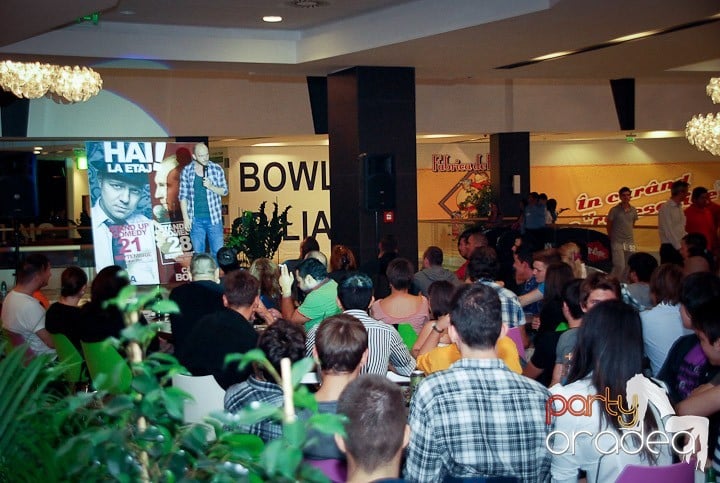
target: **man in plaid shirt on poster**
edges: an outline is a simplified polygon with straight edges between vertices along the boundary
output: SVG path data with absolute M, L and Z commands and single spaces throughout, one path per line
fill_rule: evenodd
M 454 297 L 449 334 L 460 350 L 462 358 L 447 370 L 432 374 L 421 382 L 412 398 L 409 417 L 410 437 L 404 476 L 409 482 L 428 482 L 443 481 L 448 477 L 513 477 L 524 482 L 548 482 L 551 456 L 544 443 L 553 426 L 545 424 L 545 406 L 549 396 L 548 390 L 535 381 L 512 372 L 497 357 L 494 344 L 506 330 L 501 321 L 500 299 L 494 289 L 481 284 L 463 286 Z
M 206 236 L 209 241 L 210 254 L 216 259 L 217 252 L 224 244 L 221 197 L 228 194 L 228 188 L 224 172 L 221 166 L 210 161 L 208 147 L 203 143 L 197 143 L 194 149 L 193 161 L 182 170 L 179 194 L 181 210 L 185 227 L 190 236 L 195 254 L 206 252 Z

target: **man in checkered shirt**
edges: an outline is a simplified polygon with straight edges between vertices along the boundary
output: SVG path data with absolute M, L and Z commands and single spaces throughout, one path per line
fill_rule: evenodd
M 512 328 L 524 325 L 526 321 L 523 309 L 516 294 L 496 282 L 499 272 L 499 264 L 496 251 L 491 247 L 481 247 L 474 250 L 468 262 L 467 271 L 467 276 L 469 280 L 475 284 L 481 284 L 489 287 L 496 291 L 501 303 L 501 314 L 502 322 L 506 324 L 508 328 Z
M 228 194 L 228 188 L 224 172 L 221 166 L 209 160 L 209 152 L 207 146 L 202 143 L 197 143 L 194 149 L 193 162 L 185 166 L 181 174 L 179 197 L 181 210 L 185 227 L 190 236 L 194 252 L 199 253 L 206 252 L 206 237 L 209 241 L 210 253 L 215 260 L 218 250 L 222 247 L 224 242 L 221 197 Z
M 498 359 L 494 348 L 497 340 L 505 330 L 500 317 L 500 301 L 494 289 L 481 284 L 463 286 L 454 297 L 449 334 L 460 350 L 462 358 L 447 370 L 432 374 L 420 383 L 411 401 L 409 423 L 411 431 L 404 476 L 409 482 L 437 482 L 449 477 L 513 477 L 523 482 L 548 482 L 551 457 L 544 440 L 553 428 L 545 423 L 545 406 L 549 396 L 548 390 L 535 381 L 512 372 Z

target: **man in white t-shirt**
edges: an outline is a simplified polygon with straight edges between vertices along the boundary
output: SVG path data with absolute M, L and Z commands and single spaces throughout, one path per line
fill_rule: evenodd
M 27 256 L 21 263 L 17 271 L 17 283 L 14 289 L 8 293 L 3 302 L 1 315 L 4 329 L 23 338 L 35 355 L 42 354 L 55 354 L 54 345 L 49 333 L 45 328 L 45 309 L 37 299 L 33 297 L 33 293 L 47 285 L 51 274 L 49 259 L 44 255 L 37 253 Z

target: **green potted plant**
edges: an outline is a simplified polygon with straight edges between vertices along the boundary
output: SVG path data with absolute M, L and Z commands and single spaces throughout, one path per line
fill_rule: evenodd
M 281 213 L 277 203 L 273 203 L 274 207 L 270 220 L 265 212 L 266 202 L 262 201 L 257 212 L 247 211 L 233 221 L 231 233 L 225 242 L 227 246 L 234 247 L 240 252 L 251 262 L 259 258 L 272 258 L 275 254 L 289 225 L 287 214 L 291 206 L 287 206 Z
M 62 391 L 63 364 L 50 364 L 48 357 L 38 357 L 24 365 L 25 347 L 14 348 L 0 362 L 0 481 L 88 481 L 151 482 L 199 481 L 292 482 L 297 481 L 324 482 L 329 481 L 320 471 L 302 462 L 302 449 L 308 441 L 307 433 L 310 428 L 327 433 L 343 433 L 342 416 L 318 414 L 314 396 L 299 382 L 314 363 L 309 358 L 296 362 L 287 373 L 274 374 L 292 394 L 293 406 L 311 411 L 312 417 L 294 420 L 287 417 L 287 411 L 265 405 L 247 407 L 237 415 L 213 414 L 209 421 L 214 427 L 217 437 L 213 442 L 206 439 L 207 428 L 199 424 L 184 424 L 183 407 L 187 394 L 169 385 L 173 375 L 187 372 L 171 354 L 155 353 L 145 356 L 145 349 L 158 329 L 158 324 L 143 325 L 136 323 L 143 308 L 167 313 L 177 309 L 172 302 L 157 299 L 158 289 L 145 295 L 138 295 L 134 286 L 128 286 L 112 302 L 123 312 L 126 324 L 120 341 L 108 338 L 108 342 L 125 348 L 133 374 L 131 387 L 124 393 L 113 395 L 100 391 L 92 393 Z M 232 425 L 249 425 L 269 416 L 283 420 L 283 437 L 266 445 L 256 436 L 233 431 Z M 229 355 L 227 363 L 270 365 L 258 350 L 242 355 Z

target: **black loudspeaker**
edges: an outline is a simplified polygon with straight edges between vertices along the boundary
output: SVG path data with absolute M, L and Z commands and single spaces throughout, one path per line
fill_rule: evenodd
M 611 88 L 620 128 L 623 131 L 631 131 L 635 129 L 635 80 L 632 78 L 624 78 L 610 80 Z
M 36 169 L 36 159 L 34 153 L 22 152 L 0 152 L 0 219 L 25 219 L 38 217 L 38 199 Z
M 328 134 L 328 96 L 327 77 L 314 77 L 308 76 L 307 83 L 315 134 Z
M 365 208 L 372 211 L 389 210 L 395 208 L 396 194 L 396 182 L 394 156 L 391 154 L 364 154 L 360 156 L 363 162 L 364 178 L 364 192 Z

